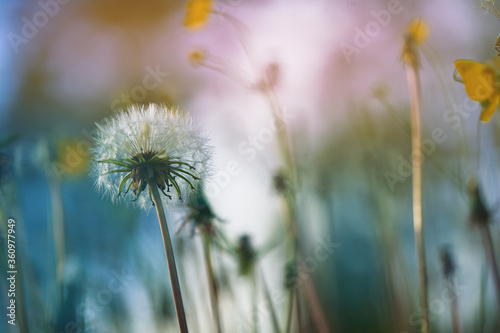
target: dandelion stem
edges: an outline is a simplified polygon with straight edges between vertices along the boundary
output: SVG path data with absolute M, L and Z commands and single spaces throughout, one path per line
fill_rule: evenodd
M 276 313 L 274 309 L 273 302 L 272 298 L 270 294 L 269 289 L 266 282 L 264 274 L 261 271 L 261 277 L 264 294 L 266 298 L 266 302 L 268 303 L 271 316 L 272 326 L 273 324 L 273 329 L 275 333 L 280 333 L 281 331 L 279 325 L 278 319 Z
M 289 292 L 288 300 L 288 304 L 287 315 L 286 324 L 285 333 L 290 333 L 291 329 L 291 327 L 293 308 L 294 292 L 292 288 Z
M 151 191 L 156 209 L 162 234 L 168 266 L 174 300 L 176 309 L 177 317 L 181 333 L 188 333 L 188 328 L 183 303 L 178 275 L 175 260 L 171 239 L 162 202 L 156 185 L 154 181 L 148 178 L 148 185 Z
M 65 262 L 65 246 L 64 223 L 64 216 L 62 199 L 61 186 L 58 180 L 54 176 L 50 176 L 49 182 L 50 188 L 50 193 L 52 206 L 53 224 L 53 231 L 55 246 L 56 256 L 57 260 L 56 267 L 56 274 L 58 282 L 62 281 Z
M 491 232 L 487 224 L 480 226 L 480 230 L 487 261 L 489 262 L 491 271 L 493 276 L 497 299 L 498 305 L 497 307 L 500 315 L 500 275 L 495 253 L 492 240 Z
M 420 106 L 420 82 L 418 66 L 418 62 L 414 62 L 407 66 L 407 77 L 410 95 L 411 113 L 411 129 L 412 143 L 411 147 L 412 153 L 412 179 L 413 201 L 413 220 L 415 239 L 417 250 L 419 278 L 419 293 L 420 307 L 422 319 L 422 333 L 429 333 L 428 308 L 428 288 L 424 237 L 424 227 L 422 219 L 422 162 L 421 139 Z
M 55 276 L 53 288 L 53 293 L 51 301 L 53 306 L 48 307 L 48 313 L 47 317 L 49 322 L 53 320 L 53 310 L 57 309 L 61 306 L 64 274 L 64 269 L 66 261 L 64 221 L 64 215 L 62 195 L 60 182 L 56 177 L 56 175 L 50 172 L 48 175 L 48 181 L 49 185 L 52 214 L 52 229 L 56 262 L 55 263 Z
M 267 89 L 264 94 L 270 106 L 275 123 L 279 129 L 277 133 L 278 145 L 282 160 L 285 165 L 287 178 L 291 185 L 289 193 L 285 192 L 281 193 L 284 209 L 284 220 L 287 227 L 287 231 L 293 240 L 294 246 L 293 250 L 294 261 L 297 263 L 303 256 L 303 250 L 300 243 L 297 219 L 297 208 L 295 192 L 295 183 L 296 179 L 295 172 L 294 163 L 286 129 L 286 124 L 283 111 L 273 89 Z M 325 315 L 324 315 L 315 287 L 310 279 L 306 279 L 307 289 L 305 293 L 306 298 L 310 307 L 314 310 L 311 314 L 317 329 L 319 333 L 326 333 L 329 331 Z
M 216 281 L 212 263 L 211 255 L 210 240 L 209 236 L 205 233 L 203 233 L 202 237 L 204 257 L 206 268 L 206 272 L 208 280 L 209 288 L 209 292 L 213 317 L 217 332 L 222 333 L 222 325 L 220 315 L 219 299 L 218 286 Z
M 298 333 L 302 333 L 303 332 L 302 327 L 303 327 L 302 322 L 302 310 L 300 296 L 300 289 L 297 289 L 295 293 L 296 313 L 297 327 L 297 331 Z
M 458 305 L 458 296 L 453 276 L 451 276 L 447 278 L 446 282 L 448 290 L 449 295 L 450 293 L 451 301 L 451 305 L 450 303 L 451 310 L 451 314 L 453 333 L 462 333 L 462 329 L 459 312 Z
M 252 292 L 252 311 L 253 327 L 253 331 L 254 333 L 258 333 L 260 329 L 259 328 L 259 316 L 257 304 L 257 274 L 253 268 L 252 270 L 251 276 Z
M 478 324 L 479 328 L 478 328 L 477 332 L 482 333 L 485 331 L 486 311 L 486 290 L 488 274 L 487 269 L 487 263 L 483 263 L 483 268 L 481 269 L 480 286 L 480 294 L 478 314 L 478 319 L 479 323 Z
M 274 120 L 279 131 L 277 132 L 278 144 L 280 149 L 281 157 L 283 161 L 288 169 L 288 175 L 291 179 L 289 180 L 294 181 L 294 165 L 288 138 L 284 116 L 283 111 L 280 106 L 279 102 L 273 90 L 266 90 L 265 96 L 267 99 L 271 109 Z
M 452 325 L 453 333 L 461 333 L 462 329 L 458 305 L 458 299 L 459 295 L 455 283 L 455 276 L 456 266 L 450 250 L 446 245 L 441 251 L 441 257 L 443 274 L 445 278 L 445 282 L 448 292 L 450 300 L 450 308 Z

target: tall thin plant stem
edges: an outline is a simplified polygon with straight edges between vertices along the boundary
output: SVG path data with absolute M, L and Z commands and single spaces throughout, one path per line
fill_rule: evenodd
M 294 296 L 294 290 L 292 289 L 290 289 L 288 297 L 288 306 L 287 313 L 285 331 L 283 332 L 288 333 L 292 332 L 291 331 L 292 316 L 293 312 Z
M 50 302 L 52 302 L 50 307 L 48 307 L 48 312 L 47 319 L 49 323 L 53 320 L 54 310 L 59 308 L 62 300 L 64 269 L 66 261 L 65 240 L 64 214 L 61 185 L 60 181 L 53 172 L 48 172 L 48 178 L 52 215 L 52 232 L 54 241 L 55 259 L 56 257 L 55 268 L 55 279 L 50 283 L 53 283 L 53 296 Z
M 264 274 L 259 270 L 260 272 L 263 290 L 264 292 L 264 296 L 266 297 L 266 301 L 268 304 L 271 316 L 271 319 L 273 327 L 274 333 L 280 333 L 281 331 L 279 325 L 278 319 L 276 313 L 274 309 L 272 298 L 267 285 Z
M 255 268 L 253 269 L 252 270 L 251 276 L 252 292 L 252 311 L 253 327 L 253 331 L 254 333 L 258 333 L 260 331 L 259 320 L 259 316 L 257 303 L 258 299 L 257 277 L 257 273 Z
M 293 158 L 287 134 L 283 111 L 275 94 L 272 83 L 266 79 L 264 83 L 259 89 L 269 104 L 276 127 L 278 130 L 276 135 L 278 142 L 279 153 L 284 165 L 285 173 L 291 183 L 295 183 L 295 176 Z M 292 194 L 282 195 L 286 210 L 284 220 L 285 225 L 287 228 L 288 236 L 292 236 L 292 239 L 295 244 L 294 255 L 295 262 L 299 261 L 303 255 L 303 251 L 300 249 L 298 233 L 297 229 L 298 225 L 297 220 L 295 190 L 294 185 L 292 185 Z M 305 282 L 308 286 L 305 296 L 311 308 L 317 309 L 314 312 L 310 313 L 319 333 L 329 333 L 326 317 L 320 304 L 315 287 L 311 279 L 307 279 Z M 227 19 L 236 30 L 236 34 L 244 49 L 251 67 L 255 67 L 247 44 L 248 30 L 240 21 L 229 15 L 220 11 L 215 11 L 215 13 Z M 212 63 L 203 62 L 203 66 L 211 69 L 224 75 L 247 88 L 256 88 L 257 85 L 243 80 L 226 70 L 227 64 L 216 62 L 212 59 Z M 238 70 L 233 72 L 238 74 Z M 297 253 L 297 247 L 300 253 Z
M 448 292 L 450 295 L 451 299 L 451 303 L 450 305 L 451 309 L 451 313 L 452 325 L 453 333 L 463 333 L 460 317 L 458 305 L 458 296 L 453 276 L 449 276 L 451 277 L 448 277 L 446 282 L 448 290 Z
M 148 185 L 152 194 L 160 225 L 168 266 L 174 300 L 176 309 L 177 317 L 181 333 L 188 333 L 188 329 L 184 307 L 182 298 L 180 285 L 176 266 L 172 243 L 162 202 L 158 190 L 154 181 L 148 180 Z
M 63 203 L 62 200 L 61 185 L 58 179 L 53 175 L 49 175 L 50 196 L 52 205 L 53 231 L 53 236 L 55 245 L 56 259 L 56 274 L 57 282 L 60 283 L 63 277 L 65 261 L 66 261 L 65 254 L 66 254 L 65 247 L 65 236 Z
M 211 256 L 211 248 L 210 239 L 207 234 L 203 233 L 202 237 L 204 257 L 208 282 L 209 286 L 209 292 L 214 323 L 216 327 L 216 331 L 219 333 L 222 333 L 222 325 L 220 315 L 219 296 L 218 287 L 213 268 Z
M 480 296 L 478 310 L 478 328 L 477 332 L 482 333 L 485 331 L 486 313 L 486 289 L 488 277 L 488 271 L 487 266 L 489 265 L 485 262 L 481 270 L 480 285 Z
M 302 311 L 300 298 L 300 289 L 297 288 L 295 293 L 296 313 L 297 333 L 302 333 L 303 331 L 302 326 L 303 328 L 302 319 Z
M 296 192 L 296 177 L 294 163 L 286 129 L 286 124 L 283 111 L 273 89 L 265 89 L 264 95 L 269 103 L 273 118 L 279 129 L 277 132 L 278 146 L 282 161 L 285 166 L 286 175 L 291 184 L 289 193 L 281 193 L 284 210 L 284 219 L 287 231 L 293 240 L 294 246 L 293 252 L 294 260 L 297 264 L 303 258 L 304 252 L 300 243 L 297 216 Z M 325 333 L 329 332 L 327 321 L 318 297 L 316 289 L 310 278 L 305 280 L 306 287 L 304 291 L 305 295 L 310 307 L 313 311 L 311 313 L 312 318 L 319 333 Z M 301 301 L 298 298 L 297 302 Z
M 489 263 L 494 282 L 495 287 L 498 306 L 497 307 L 499 311 L 500 316 L 500 275 L 492 240 L 491 233 L 490 229 L 488 225 L 480 225 L 480 230 L 484 248 L 485 250 L 486 258 Z
M 422 219 L 422 162 L 421 139 L 420 104 L 420 82 L 419 71 L 417 62 L 413 62 L 412 64 L 407 66 L 407 77 L 410 95 L 411 113 L 411 129 L 412 171 L 413 209 L 413 220 L 415 240 L 417 249 L 419 280 L 419 296 L 422 324 L 422 333 L 429 333 L 428 308 L 428 288 L 426 262 L 424 238 L 424 225 Z

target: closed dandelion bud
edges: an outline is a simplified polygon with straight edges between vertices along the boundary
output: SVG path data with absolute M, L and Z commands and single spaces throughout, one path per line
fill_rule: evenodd
M 296 263 L 294 261 L 290 261 L 285 265 L 284 280 L 283 284 L 285 289 L 290 290 L 296 287 L 298 280 L 298 272 Z
M 192 230 L 196 229 L 203 233 L 207 234 L 209 236 L 213 236 L 215 232 L 214 225 L 213 226 L 214 219 L 218 219 L 218 218 L 213 211 L 201 187 L 194 196 L 190 196 L 189 200 L 187 205 L 189 209 L 189 216 L 187 222 L 191 221 L 192 225 Z
M 266 73 L 265 71 L 266 76 L 266 80 L 269 86 L 271 87 L 275 87 L 279 84 L 280 76 L 280 68 L 278 64 L 276 63 L 270 63 L 266 68 Z
M 449 247 L 445 245 L 440 251 L 440 257 L 442 265 L 443 275 L 447 278 L 449 278 L 453 276 L 455 272 L 456 268 L 456 266 Z
M 470 222 L 474 225 L 487 225 L 490 221 L 490 213 L 485 204 L 483 199 L 482 194 L 478 185 L 475 181 L 471 180 L 468 185 L 468 189 L 470 194 L 471 203 Z
M 277 193 L 283 193 L 289 190 L 289 182 L 287 177 L 283 170 L 278 170 L 273 176 L 273 186 Z
M 276 88 L 279 83 L 280 77 L 280 68 L 278 64 L 276 63 L 272 63 L 268 65 L 267 65 L 264 72 L 263 78 L 257 83 L 256 88 L 264 92 L 269 90 L 270 89 Z
M 93 152 L 94 162 L 92 172 L 96 180 L 96 187 L 106 195 L 118 200 L 124 200 L 146 210 L 152 207 L 151 190 L 146 191 L 148 184 L 154 184 L 164 195 L 162 199 L 163 204 L 167 205 L 177 201 L 181 201 L 196 190 L 201 179 L 206 173 L 206 165 L 210 155 L 210 149 L 205 138 L 194 124 L 190 115 L 178 109 L 170 109 L 163 105 L 150 104 L 149 106 L 130 106 L 127 110 L 118 114 L 98 126 Z
M 237 251 L 238 260 L 239 268 L 239 273 L 244 276 L 249 276 L 253 271 L 254 266 L 256 259 L 256 253 L 254 249 L 251 241 L 251 237 L 248 235 L 242 235 L 239 239 Z

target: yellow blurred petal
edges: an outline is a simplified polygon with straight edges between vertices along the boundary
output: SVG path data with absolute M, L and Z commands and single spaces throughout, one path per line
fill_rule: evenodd
M 478 102 L 484 101 L 490 99 L 495 93 L 495 72 L 493 68 L 487 64 L 483 64 L 473 60 L 461 59 L 454 61 L 454 64 L 463 81 L 467 95 L 472 100 Z
M 493 114 L 496 110 L 497 109 L 500 102 L 500 94 L 495 94 L 491 99 L 487 101 L 487 106 L 483 109 L 481 114 L 480 119 L 483 122 L 488 122 L 491 118 Z
M 406 30 L 407 34 L 413 41 L 417 46 L 421 46 L 425 41 L 427 38 L 430 32 L 430 28 L 428 24 L 425 20 L 421 19 L 416 19 L 412 21 L 411 21 L 407 27 Z
M 212 0 L 189 0 L 186 6 L 186 14 L 183 22 L 184 26 L 193 29 L 200 28 L 205 25 L 207 21 L 212 8 Z

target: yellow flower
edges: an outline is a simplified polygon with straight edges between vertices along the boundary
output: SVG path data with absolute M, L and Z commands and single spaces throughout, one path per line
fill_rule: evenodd
M 429 26 L 425 20 L 419 18 L 412 21 L 410 23 L 406 28 L 407 36 L 412 39 L 416 46 L 421 46 L 428 36 L 429 36 L 430 30 Z
M 201 28 L 205 25 L 207 21 L 212 8 L 212 0 L 189 0 L 186 6 L 186 14 L 183 23 L 185 27 L 193 29 Z
M 427 38 L 430 32 L 430 28 L 426 21 L 420 18 L 412 20 L 406 28 L 405 41 L 403 48 L 402 57 L 403 61 L 407 64 L 414 65 L 418 65 L 418 61 L 417 48 L 423 44 Z
M 462 59 L 454 60 L 454 65 L 463 82 L 467 94 L 470 99 L 477 102 L 480 102 L 482 109 L 480 120 L 484 122 L 488 122 L 500 103 L 500 94 L 498 78 L 496 69 L 490 63 L 482 63 L 472 60 Z

